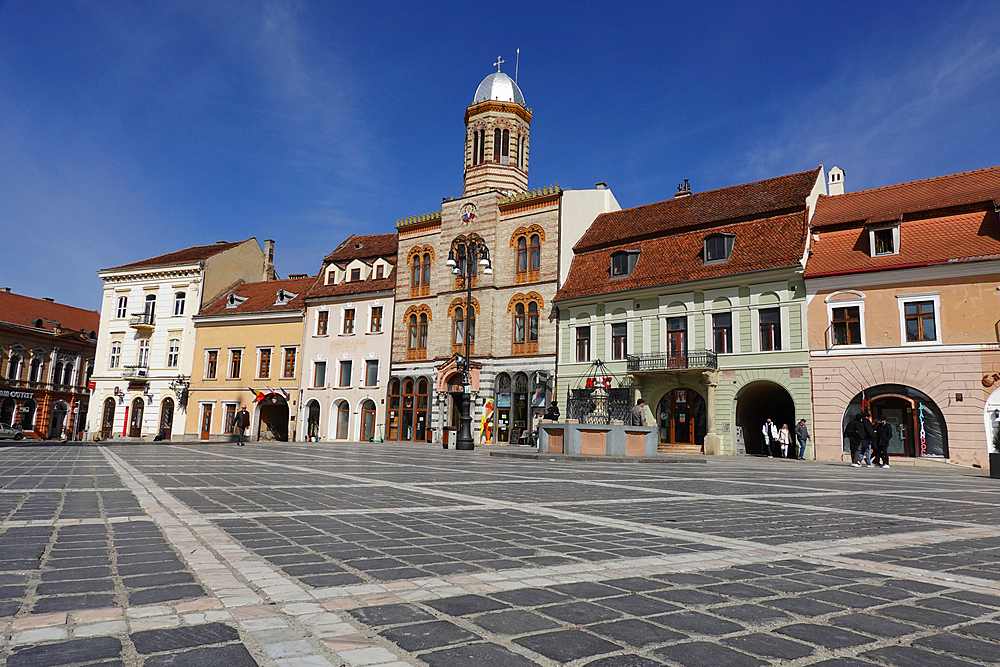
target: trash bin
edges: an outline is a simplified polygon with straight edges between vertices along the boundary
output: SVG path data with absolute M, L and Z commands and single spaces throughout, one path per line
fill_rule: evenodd
M 426 431 L 426 442 L 428 443 L 432 443 L 434 438 L 433 437 L 434 429 L 432 428 L 427 428 Z
M 450 443 L 452 438 L 452 434 L 458 430 L 453 427 L 444 427 L 442 430 L 442 443 L 443 449 L 447 449 Z

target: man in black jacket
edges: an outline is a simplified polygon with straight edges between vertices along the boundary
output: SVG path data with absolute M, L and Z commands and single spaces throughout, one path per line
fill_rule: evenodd
M 848 438 L 850 447 L 850 452 L 852 465 L 857 457 L 857 453 L 862 439 L 863 429 L 861 421 L 862 417 L 860 413 L 846 425 L 844 432 L 844 436 Z
M 875 465 L 885 468 L 889 468 L 888 448 L 894 433 L 892 425 L 882 416 L 878 421 L 875 427 Z
M 863 413 L 860 423 L 861 433 L 861 443 L 856 457 L 852 464 L 853 467 L 861 467 L 863 458 L 865 461 L 864 466 L 871 467 L 871 450 L 875 435 L 874 427 L 868 413 Z
M 245 405 L 242 405 L 240 410 L 235 416 L 233 424 L 237 434 L 237 442 L 239 446 L 243 446 L 245 443 L 245 431 L 250 423 L 250 416 Z

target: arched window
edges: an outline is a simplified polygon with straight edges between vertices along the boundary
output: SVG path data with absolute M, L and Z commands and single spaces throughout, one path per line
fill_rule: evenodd
M 362 403 L 361 410 L 361 441 L 366 442 L 370 442 L 374 440 L 375 434 L 376 406 L 372 400 L 367 400 Z
M 504 129 L 502 133 L 501 146 L 501 164 L 509 164 L 509 146 L 510 134 L 508 129 Z
M 424 378 L 420 378 L 417 384 L 417 389 L 415 413 L 415 426 L 414 441 L 426 441 L 428 397 L 428 381 Z
M 530 238 L 529 269 L 537 272 L 540 268 L 540 238 L 538 234 L 533 234 Z M 534 279 L 537 280 L 537 275 Z
M 538 336 L 538 327 L 539 323 L 538 312 L 538 306 L 536 302 L 532 301 L 528 304 L 528 334 L 527 339 L 529 343 L 534 342 L 537 346 Z
M 419 349 L 422 351 L 424 359 L 426 356 L 426 352 L 428 333 L 428 324 L 429 320 L 427 314 L 425 313 L 420 315 Z
M 540 278 L 541 254 L 541 245 L 545 240 L 545 231 L 538 225 L 534 224 L 527 227 L 518 228 L 511 237 L 510 247 L 515 250 L 515 283 L 520 284 L 531 282 L 537 282 Z
M 11 352 L 8 360 L 7 379 L 15 380 L 20 378 L 21 371 L 22 357 L 20 353 L 15 352 Z
M 472 287 L 476 287 L 478 268 L 478 262 L 474 261 L 467 264 L 466 259 L 466 250 L 464 245 L 459 245 L 457 249 L 457 254 L 456 259 L 459 272 L 455 278 L 455 289 L 465 289 L 465 277 L 471 275 Z
M 524 345 L 526 332 L 525 329 L 525 308 L 523 303 L 519 303 L 515 305 L 514 324 L 514 337 L 515 349 L 518 344 Z
M 62 361 L 57 361 L 54 367 L 52 380 L 53 384 L 60 384 L 62 380 L 63 376 L 63 366 L 64 366 Z
M 419 334 L 418 319 L 416 314 L 411 314 L 409 320 L 408 353 L 408 359 L 416 358 L 416 352 L 419 346 Z
M 430 281 L 431 263 L 431 257 L 430 253 L 424 253 L 423 258 L 422 285 L 423 288 L 422 295 L 427 295 Z
M 431 313 L 429 307 L 425 305 L 409 307 L 403 317 L 403 321 L 408 323 L 407 340 L 407 360 L 425 359 L 428 335 L 428 326 L 431 319 Z
M 342 401 L 337 405 L 336 432 L 336 439 L 344 440 L 348 439 L 349 435 L 350 410 L 349 405 L 346 401 Z
M 414 384 L 412 379 L 406 379 L 403 385 L 401 424 L 399 440 L 404 441 L 412 441 L 414 438 Z
M 411 289 L 418 289 L 421 283 L 421 263 L 419 254 L 413 257 L 412 280 Z
M 472 133 L 471 160 L 471 165 L 475 167 L 478 163 L 479 149 L 479 131 L 475 129 Z
M 518 138 L 517 157 L 517 167 L 523 171 L 525 167 L 525 160 L 524 149 L 525 137 L 519 134 Z
M 73 379 L 74 363 L 67 363 L 64 368 L 63 384 L 67 385 L 71 385 L 73 383 Z
M 538 354 L 539 328 L 539 317 L 543 304 L 541 297 L 537 292 L 531 292 L 527 294 L 516 294 L 511 300 L 507 311 L 513 314 L 513 333 L 512 337 L 513 349 L 513 355 Z
M 34 382 L 39 382 L 41 375 L 41 371 L 43 360 L 41 356 L 34 356 L 31 361 L 29 371 L 29 381 Z
M 500 151 L 502 132 L 499 128 L 494 131 L 493 161 L 496 163 L 500 163 L 501 149 Z
M 528 260 L 527 240 L 523 236 L 518 239 L 517 254 L 517 264 L 516 269 L 518 274 L 525 274 L 527 270 Z M 518 275 L 518 283 L 526 282 L 526 276 Z
M 455 345 L 464 345 L 465 337 L 464 333 L 465 329 L 464 313 L 463 309 L 460 307 L 455 309 L 454 322 L 454 339 L 453 341 Z

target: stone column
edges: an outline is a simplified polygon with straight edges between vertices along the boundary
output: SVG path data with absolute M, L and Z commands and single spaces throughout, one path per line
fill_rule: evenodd
M 718 383 L 718 370 L 710 370 L 702 372 L 702 378 L 706 388 L 707 397 L 706 402 L 707 432 L 705 438 L 704 450 L 706 455 L 718 455 L 723 454 L 723 445 L 721 436 L 716 433 L 716 411 L 715 394 Z

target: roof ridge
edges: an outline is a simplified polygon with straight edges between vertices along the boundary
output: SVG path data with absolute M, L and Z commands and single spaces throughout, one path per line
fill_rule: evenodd
M 820 197 L 828 199 L 838 198 L 839 199 L 852 195 L 858 195 L 872 193 L 910 185 L 922 184 L 954 178 L 965 177 L 979 173 L 1000 170 L 1000 166 L 995 166 L 978 169 L 931 177 L 898 183 L 862 190 L 846 192 L 840 195 L 827 195 L 821 194 Z

